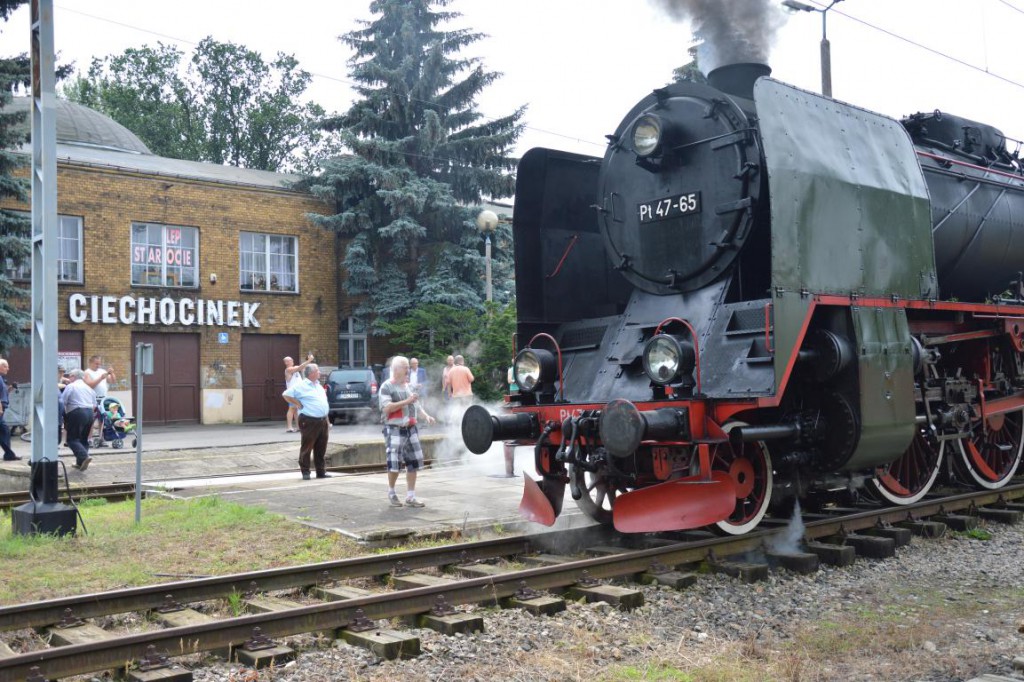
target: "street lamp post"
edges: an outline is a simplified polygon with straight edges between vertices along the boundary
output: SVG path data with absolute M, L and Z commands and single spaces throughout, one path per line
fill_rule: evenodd
M 796 0 L 783 0 L 782 4 L 789 9 L 796 11 L 820 12 L 822 17 L 822 38 L 820 46 L 821 78 L 822 85 L 821 89 L 824 96 L 831 98 L 832 96 L 830 43 L 827 38 L 827 12 L 836 4 L 843 0 L 834 0 L 824 9 L 805 4 Z
M 490 233 L 496 228 L 499 223 L 498 217 L 493 211 L 485 210 L 479 213 L 476 222 L 478 227 L 485 235 L 486 301 L 490 303 L 493 299 L 492 282 L 492 273 L 491 244 Z

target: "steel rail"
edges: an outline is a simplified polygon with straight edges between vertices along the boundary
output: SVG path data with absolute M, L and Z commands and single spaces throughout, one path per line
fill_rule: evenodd
M 530 540 L 526 535 L 511 538 L 488 540 L 461 545 L 419 549 L 381 555 L 374 555 L 312 564 L 172 582 L 0 607 L 0 631 L 51 625 L 61 620 L 66 609 L 71 608 L 77 618 L 87 618 L 156 608 L 164 604 L 168 595 L 181 604 L 227 597 L 234 593 L 241 594 L 290 589 L 339 580 L 383 575 L 391 572 L 399 562 L 404 568 L 417 569 L 526 553 L 532 551 Z
M 644 573 L 656 565 L 679 565 L 713 558 L 718 550 L 723 556 L 758 549 L 779 529 L 771 529 L 740 536 L 704 539 L 680 544 L 592 558 L 438 585 L 411 589 L 269 613 L 244 616 L 199 625 L 158 630 L 89 643 L 31 652 L 0 660 L 0 678 L 23 679 L 36 666 L 44 678 L 63 677 L 119 667 L 145 656 L 149 646 L 170 657 L 238 646 L 250 639 L 256 626 L 266 636 L 273 637 L 344 628 L 354 620 L 360 608 L 365 616 L 374 620 L 427 613 L 440 595 L 450 604 L 499 603 L 501 599 L 513 596 L 524 584 L 534 589 L 558 589 L 573 585 L 585 577 L 607 579 Z M 806 523 L 806 540 L 873 527 L 886 522 L 900 521 L 977 507 L 1024 497 L 1024 485 L 1013 485 L 1000 490 L 961 494 L 900 507 L 866 511 Z M 460 546 L 440 548 L 448 561 L 431 560 L 424 566 L 467 561 Z M 397 553 L 379 561 L 393 565 L 400 555 L 404 566 L 416 568 L 415 555 L 425 551 Z M 167 592 L 168 584 L 151 588 L 154 594 Z M 280 588 L 260 585 L 260 590 Z
M 71 492 L 76 502 L 83 499 L 105 498 L 110 499 L 126 499 L 134 495 L 135 485 L 126 483 L 116 484 L 94 485 L 72 488 Z M 8 510 L 19 505 L 30 502 L 28 491 L 17 491 L 0 493 L 0 510 Z M 67 489 L 59 489 L 58 494 L 60 499 L 67 499 Z
M 75 487 L 71 489 L 76 502 L 82 499 L 106 498 L 113 500 L 129 499 L 134 496 L 134 483 L 115 483 Z M 326 472 L 352 475 L 371 474 L 385 472 L 386 464 L 368 463 L 332 466 L 326 468 Z M 228 473 L 211 474 L 186 478 L 175 478 L 172 480 L 211 479 L 277 474 L 298 473 L 295 468 L 266 470 L 250 474 Z M 30 501 L 27 491 L 0 492 L 0 510 L 7 510 Z M 157 494 L 174 492 L 175 488 L 163 488 L 157 485 L 168 477 L 143 480 L 145 488 L 143 492 Z M 431 459 L 426 459 L 423 465 L 429 468 L 436 463 Z M 61 488 L 58 493 L 63 500 L 67 497 L 66 489 Z

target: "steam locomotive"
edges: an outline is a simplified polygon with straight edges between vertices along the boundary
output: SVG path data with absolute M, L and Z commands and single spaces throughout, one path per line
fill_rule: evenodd
M 520 391 L 508 397 L 507 411 L 496 415 L 477 405 L 466 412 L 461 428 L 466 447 L 480 454 L 498 440 L 533 446 L 538 480 L 527 477 L 521 510 L 528 518 L 551 525 L 561 510 L 566 485 L 584 513 L 625 533 L 713 526 L 732 535 L 753 530 L 770 509 L 800 500 L 867 494 L 900 506 L 918 501 L 948 475 L 967 485 L 995 490 L 1007 484 L 1020 465 L 1024 441 L 1024 176 L 1016 145 L 993 127 L 934 110 L 899 121 L 772 80 L 765 64 L 732 64 L 710 72 L 707 84 L 680 82 L 655 90 L 632 108 L 609 139 L 603 160 L 541 148 L 528 151 L 518 167 L 514 224 L 519 349 L 513 366 Z

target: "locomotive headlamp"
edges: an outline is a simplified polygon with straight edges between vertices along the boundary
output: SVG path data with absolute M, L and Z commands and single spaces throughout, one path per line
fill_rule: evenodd
M 636 122 L 633 129 L 633 143 L 636 153 L 642 157 L 646 157 L 654 153 L 659 147 L 661 140 L 663 128 L 660 118 L 652 114 L 644 114 Z
M 687 341 L 669 334 L 657 334 L 646 343 L 642 356 L 644 369 L 652 382 L 661 385 L 666 385 L 675 383 L 680 379 L 687 376 L 693 371 L 695 364 L 695 356 L 692 344 Z
M 514 373 L 516 381 L 521 390 L 529 392 L 538 391 L 543 385 L 553 385 L 556 373 L 556 364 L 554 356 L 548 351 L 541 349 L 534 349 L 526 348 L 517 355 L 514 365 Z

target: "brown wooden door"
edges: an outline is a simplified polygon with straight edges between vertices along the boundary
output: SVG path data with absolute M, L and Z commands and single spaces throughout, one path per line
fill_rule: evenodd
M 154 374 L 143 376 L 143 422 L 151 424 L 199 422 L 199 334 L 132 333 L 132 364 L 137 343 L 152 343 L 154 351 Z M 132 391 L 138 389 L 134 366 L 131 371 Z
M 288 406 L 280 395 L 285 390 L 283 357 L 288 356 L 300 362 L 300 337 L 296 335 L 243 334 L 241 363 L 243 387 L 243 421 L 272 420 L 283 420 Z
M 27 383 L 31 382 L 31 347 L 16 347 L 10 349 L 9 355 L 5 356 L 9 361 L 10 368 L 7 378 L 7 382 Z M 87 364 L 87 358 L 82 358 L 83 344 L 83 332 L 71 330 L 60 330 L 58 334 L 58 352 L 70 352 L 79 354 L 81 362 L 81 368 L 85 368 Z

